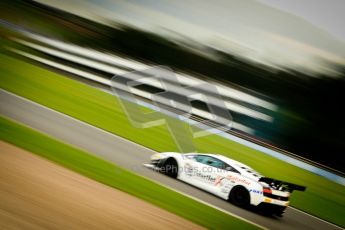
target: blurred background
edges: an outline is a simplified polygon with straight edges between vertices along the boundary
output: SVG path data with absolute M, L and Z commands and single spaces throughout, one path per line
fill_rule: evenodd
M 47 66 L 52 69 L 68 73 L 72 77 L 100 88 L 110 89 L 101 79 L 110 79 L 113 75 L 139 68 L 155 65 L 166 65 L 178 73 L 183 84 L 187 85 L 193 81 L 205 81 L 218 86 L 235 123 L 231 133 L 265 146 L 282 149 L 287 154 L 293 154 L 332 169 L 343 175 L 345 162 L 343 156 L 345 145 L 344 123 L 345 61 L 345 32 L 343 27 L 345 2 L 336 0 L 320 2 L 312 1 L 275 1 L 271 0 L 213 1 L 162 1 L 140 0 L 132 1 L 82 0 L 10 1 L 5 0 L 0 2 L 1 10 L 0 31 L 2 52 L 17 58 Z M 203 100 L 193 100 L 191 105 L 199 111 L 208 111 Z M 152 85 L 143 85 L 140 90 L 152 93 L 160 91 Z M 107 61 L 110 56 L 117 59 L 110 69 L 104 68 L 111 62 Z M 200 114 L 195 113 L 195 118 L 208 120 Z

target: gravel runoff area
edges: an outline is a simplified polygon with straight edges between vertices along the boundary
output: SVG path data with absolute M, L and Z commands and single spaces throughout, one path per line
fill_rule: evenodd
M 121 191 L 109 187 L 80 175 L 10 144 L 0 141 L 0 229 L 115 229 L 195 229 L 200 229 L 201 227 L 193 223 L 146 202 Z

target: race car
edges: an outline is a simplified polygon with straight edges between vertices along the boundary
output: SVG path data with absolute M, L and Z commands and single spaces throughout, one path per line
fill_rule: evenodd
M 244 164 L 221 155 L 213 154 L 209 154 L 193 153 L 183 154 L 171 152 L 158 153 L 151 156 L 151 162 L 143 165 L 147 167 L 156 170 L 169 176 L 188 183 L 231 202 L 236 205 L 245 207 L 250 205 L 257 206 L 262 210 L 271 214 L 282 216 L 286 208 L 289 204 L 289 198 L 292 191 L 296 190 L 305 191 L 306 187 L 270 178 L 265 177 L 260 174 L 248 166 Z

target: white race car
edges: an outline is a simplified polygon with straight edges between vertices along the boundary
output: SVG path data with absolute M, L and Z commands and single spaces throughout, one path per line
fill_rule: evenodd
M 289 204 L 289 199 L 290 195 L 293 190 L 305 191 L 306 187 L 265 177 L 261 175 L 248 166 L 236 161 L 221 155 L 211 154 L 190 153 L 186 154 L 182 154 L 171 152 L 161 153 L 152 155 L 150 163 L 144 165 L 149 168 L 157 170 L 169 176 L 183 181 L 202 189 L 231 202 L 236 205 L 241 206 L 247 206 L 252 205 L 260 207 L 264 211 L 281 216 L 286 208 Z

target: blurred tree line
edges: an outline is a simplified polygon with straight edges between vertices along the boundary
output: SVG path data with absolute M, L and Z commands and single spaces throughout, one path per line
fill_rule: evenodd
M 329 166 L 344 172 L 344 159 L 342 155 L 345 149 L 344 120 L 344 114 L 343 104 L 345 88 L 345 66 L 334 66 L 340 71 L 342 76 L 337 78 L 332 78 L 328 76 L 310 76 L 292 69 L 288 70 L 273 71 L 262 66 L 245 60 L 233 55 L 217 50 L 212 50 L 218 58 L 210 58 L 193 51 L 177 43 L 157 34 L 146 32 L 135 28 L 113 23 L 112 27 L 89 20 L 84 18 L 31 1 L 23 1 L 19 0 L 11 1 L 5 1 L 1 2 L 1 18 L 47 36 L 108 52 L 112 52 L 135 59 L 139 59 L 155 64 L 166 65 L 176 70 L 197 75 L 205 79 L 209 78 L 244 89 L 271 101 L 279 106 L 279 111 L 269 114 L 274 117 L 274 122 L 271 124 L 248 120 L 239 114 L 234 113 L 234 120 L 240 120 L 245 124 L 257 130 L 256 137 L 304 157 Z

